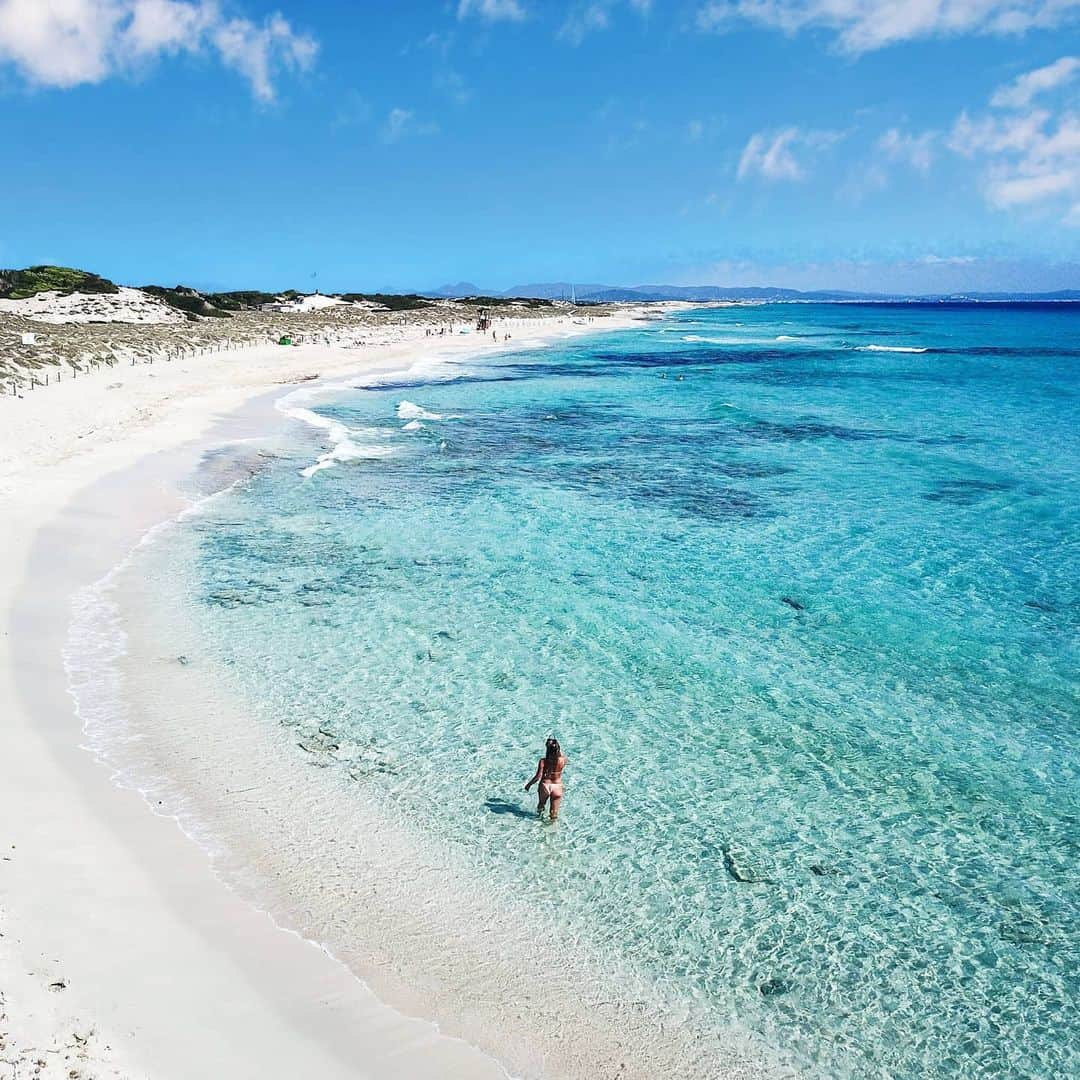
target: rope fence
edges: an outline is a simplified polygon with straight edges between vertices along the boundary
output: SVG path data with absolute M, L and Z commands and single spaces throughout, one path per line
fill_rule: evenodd
M 15 397 L 120 366 L 129 367 L 196 360 L 213 355 L 265 347 L 319 345 L 330 348 L 357 349 L 402 341 L 409 326 L 430 336 L 453 338 L 466 331 L 475 332 L 475 312 L 466 308 L 461 310 L 417 313 L 409 319 L 396 312 L 383 318 L 369 313 L 361 322 L 339 322 L 333 326 L 298 327 L 291 320 L 267 327 L 244 327 L 240 336 L 189 341 L 159 340 L 170 332 L 159 325 L 65 324 L 35 325 L 33 333 L 39 339 L 33 346 L 20 343 L 28 332 L 25 320 L 19 320 L 10 332 L 0 319 L 0 396 Z M 561 309 L 543 317 L 506 312 L 497 317 L 502 332 L 548 322 L 552 317 L 582 314 L 571 309 Z M 134 338 L 159 336 L 150 347 Z M 86 341 L 98 333 L 109 334 L 105 340 Z M 589 315 L 604 313 L 594 308 Z M 118 334 L 129 340 L 115 340 Z

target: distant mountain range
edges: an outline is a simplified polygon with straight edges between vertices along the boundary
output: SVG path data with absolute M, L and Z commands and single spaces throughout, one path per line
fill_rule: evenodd
M 646 285 L 630 287 L 562 282 L 525 284 L 503 291 L 483 290 L 471 282 L 459 282 L 421 293 L 426 296 L 445 298 L 481 295 L 508 298 L 576 299 L 585 302 L 718 301 L 889 302 L 1027 302 L 1080 301 L 1080 290 L 1064 290 L 1048 293 L 996 293 L 982 292 L 920 295 L 893 293 L 885 294 L 830 290 L 803 291 L 776 287 L 741 287 Z
M 774 287 L 748 287 L 645 285 L 631 287 L 563 282 L 521 284 L 505 291 L 487 290 L 465 281 L 418 293 L 330 293 L 346 301 L 364 301 L 397 311 L 424 307 L 430 299 L 469 299 L 474 302 L 505 303 L 512 300 L 553 301 L 574 297 L 580 302 L 738 301 L 914 303 L 973 302 L 1080 302 L 1080 289 L 1044 293 L 981 292 L 925 295 L 884 294 L 831 290 L 804 291 Z M 191 317 L 225 318 L 238 311 L 253 310 L 282 301 L 296 302 L 305 295 L 293 290 L 277 293 L 249 290 L 203 292 L 181 285 L 166 287 L 145 284 L 140 290 Z M 117 294 L 121 287 L 107 279 L 87 271 L 66 267 L 41 265 L 20 269 L 0 269 L 0 300 L 22 300 L 50 290 L 62 295 L 77 292 L 87 294 Z

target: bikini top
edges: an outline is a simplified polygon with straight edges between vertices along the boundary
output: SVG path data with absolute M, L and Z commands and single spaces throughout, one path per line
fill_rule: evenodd
M 566 763 L 566 757 L 561 757 L 549 776 L 546 758 L 542 759 L 541 770 L 541 781 L 548 780 L 556 783 L 560 778 Z

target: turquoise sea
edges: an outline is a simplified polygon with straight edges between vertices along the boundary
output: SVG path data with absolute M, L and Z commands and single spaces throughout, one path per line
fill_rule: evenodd
M 495 897 L 524 895 L 556 920 L 576 949 L 628 965 L 704 1015 L 751 1030 L 807 1076 L 1059 1078 L 1080 1075 L 1080 750 L 1077 629 L 1080 624 L 1080 312 L 1064 305 L 765 305 L 693 310 L 626 330 L 290 397 L 283 445 L 268 466 L 162 540 L 193 561 L 199 634 L 265 717 L 298 717 L 328 740 L 345 735 L 371 748 L 385 805 L 404 825 L 457 851 Z M 563 816 L 556 826 L 537 820 L 523 786 L 552 733 L 568 755 Z

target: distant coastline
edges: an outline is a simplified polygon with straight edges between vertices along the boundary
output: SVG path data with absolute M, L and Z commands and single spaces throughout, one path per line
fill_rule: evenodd
M 896 304 L 953 304 L 1020 303 L 1027 304 L 1080 302 L 1080 289 L 1034 292 L 969 291 L 941 293 L 882 293 L 840 290 L 801 290 L 772 286 L 735 287 L 706 285 L 651 285 L 623 286 L 557 282 L 519 285 L 493 295 L 503 299 L 532 298 L 553 300 L 574 297 L 578 303 L 685 301 L 763 302 L 840 303 L 885 305 Z M 420 293 L 424 296 L 447 298 L 465 296 L 485 291 L 470 283 L 464 282 Z

